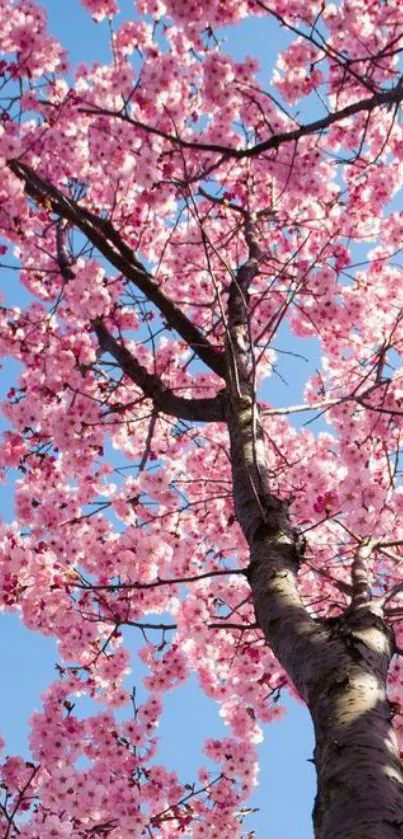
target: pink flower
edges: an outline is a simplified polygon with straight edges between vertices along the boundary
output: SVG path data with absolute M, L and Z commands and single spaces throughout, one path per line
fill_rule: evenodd
M 337 509 L 338 501 L 338 494 L 333 491 L 328 491 L 323 495 L 319 495 L 313 505 L 313 509 L 320 514 L 324 513 L 327 515 L 333 512 Z

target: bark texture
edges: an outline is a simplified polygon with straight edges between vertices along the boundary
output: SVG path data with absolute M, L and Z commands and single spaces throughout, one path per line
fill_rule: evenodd
M 318 776 L 318 792 L 314 812 L 315 836 L 319 839 L 393 839 L 403 835 L 403 780 L 396 739 L 392 726 L 391 708 L 386 696 L 386 677 L 393 650 L 393 639 L 382 619 L 373 608 L 364 607 L 342 618 L 330 632 L 324 652 L 324 660 L 308 690 L 307 700 L 314 724 L 316 736 L 315 760 Z

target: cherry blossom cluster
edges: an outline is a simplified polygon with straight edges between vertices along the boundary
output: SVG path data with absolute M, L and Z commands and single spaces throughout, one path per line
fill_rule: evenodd
M 396 118 L 396 100 L 352 111 L 348 107 L 399 85 L 399 41 L 403 36 L 402 4 L 354 0 L 324 6 L 320 1 L 138 0 L 133 18 L 122 22 L 115 0 L 82 0 L 95 22 L 114 17 L 109 64 L 89 61 L 68 74 L 66 52 L 48 30 L 44 8 L 28 0 L 0 0 L 0 236 L 0 266 L 6 279 L 0 311 L 0 352 L 19 366 L 1 409 L 7 426 L 0 443 L 0 478 L 14 483 L 15 520 L 0 525 L 0 607 L 18 614 L 29 629 L 58 639 L 58 677 L 31 718 L 30 761 L 3 751 L 0 825 L 11 838 L 42 839 L 69 837 L 230 839 L 243 836 L 242 808 L 258 782 L 257 749 L 267 724 L 282 716 L 281 692 L 297 693 L 257 628 L 247 578 L 248 551 L 234 514 L 228 436 L 224 422 L 191 422 L 164 411 L 140 386 L 144 370 L 164 392 L 186 400 L 212 398 L 224 388 L 217 375 L 195 358 L 196 349 L 171 327 L 166 300 L 187 317 L 221 358 L 227 344 L 226 310 L 236 270 L 248 259 L 247 224 L 252 224 L 260 264 L 249 290 L 249 330 L 268 474 L 275 494 L 288 503 L 293 522 L 308 541 L 299 574 L 300 594 L 313 616 L 337 617 L 349 602 L 352 564 L 361 542 L 370 536 L 377 543 L 367 564 L 373 593 L 380 597 L 391 592 L 387 614 L 403 647 L 403 624 L 398 585 L 401 560 L 403 495 L 400 458 L 403 428 L 403 298 L 400 260 L 403 214 L 393 202 L 403 183 L 402 129 Z M 194 674 L 204 694 L 217 704 L 228 736 L 205 740 L 205 763 L 195 779 L 184 779 L 158 762 L 158 729 L 165 693 L 187 682 Z M 248 15 L 259 15 L 264 26 L 287 26 L 291 41 L 277 60 L 269 88 L 266 69 L 251 55 L 238 62 L 220 40 L 220 26 L 240 25 Z M 284 377 L 284 328 L 305 355 L 315 341 L 315 358 L 299 385 L 301 405 L 275 405 L 277 376 Z M 318 130 L 300 131 L 305 98 L 317 94 L 326 114 L 348 109 Z M 403 750 L 401 658 L 394 659 L 389 677 L 397 733 Z M 144 699 L 137 706 L 132 691 L 137 672 L 128 652 L 128 633 L 139 633 Z M 99 340 L 99 323 L 137 363 L 137 380 Z M 48 186 L 29 191 L 13 165 L 17 159 Z M 9 287 L 17 266 L 22 289 L 18 304 Z

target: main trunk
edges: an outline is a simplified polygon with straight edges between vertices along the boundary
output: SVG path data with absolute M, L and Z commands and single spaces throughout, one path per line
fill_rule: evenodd
M 318 790 L 313 816 L 316 839 L 396 839 L 403 836 L 403 777 L 396 739 L 392 727 L 391 708 L 386 696 L 386 678 L 394 647 L 393 634 L 385 624 L 374 603 L 364 603 L 337 619 L 323 621 L 312 618 L 299 597 L 297 579 L 300 550 L 298 535 L 290 524 L 287 505 L 271 495 L 264 466 L 259 421 L 252 429 L 252 409 L 246 398 L 238 399 L 237 410 L 229 410 L 228 424 L 230 433 L 234 497 L 237 516 L 249 543 L 251 564 L 248 572 L 257 620 L 267 641 L 307 704 L 313 719 L 316 737 L 315 760 L 318 778 Z
M 227 372 L 228 388 L 226 414 L 231 447 L 233 490 L 236 515 L 250 548 L 250 566 L 248 571 L 257 621 L 268 643 L 307 704 L 313 719 L 316 736 L 315 761 L 318 777 L 318 791 L 314 811 L 315 839 L 396 839 L 403 836 L 403 776 L 386 693 L 386 680 L 395 640 L 371 598 L 362 556 L 355 582 L 358 589 L 351 606 L 340 618 L 326 621 L 313 619 L 298 594 L 297 577 L 302 547 L 298 532 L 290 522 L 287 503 L 273 495 L 266 463 L 265 438 L 255 397 L 253 352 L 248 317 L 249 287 L 259 269 L 260 252 L 255 242 L 252 219 L 245 226 L 245 238 L 249 248 L 249 258 L 239 270 L 231 285 L 228 304 Z
M 314 755 L 318 779 L 318 791 L 313 815 L 316 839 L 396 839 L 403 836 L 403 777 L 396 739 L 392 726 L 391 708 L 386 696 L 386 677 L 393 650 L 393 636 L 371 604 L 331 622 L 315 622 L 300 603 L 295 583 L 295 572 L 290 556 L 292 548 L 283 542 L 276 544 L 272 536 L 259 535 L 252 545 L 250 578 L 257 619 L 270 645 L 308 705 L 314 723 L 316 742 Z
M 330 635 L 326 648 L 324 661 L 313 684 L 308 687 L 307 700 L 314 724 L 316 737 L 315 760 L 318 777 L 318 792 L 314 811 L 315 839 L 396 839 L 403 835 L 403 779 L 396 738 L 391 723 L 391 708 L 386 696 L 386 675 L 392 652 L 390 635 L 382 620 L 368 608 L 343 619 Z

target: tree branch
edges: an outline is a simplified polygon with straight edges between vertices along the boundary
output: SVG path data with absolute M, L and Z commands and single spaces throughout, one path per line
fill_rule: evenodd
M 77 588 L 92 591 L 109 591 L 113 592 L 123 590 L 151 589 L 166 585 L 187 584 L 189 583 L 220 576 L 239 575 L 246 576 L 246 568 L 235 568 L 233 569 L 221 569 L 213 570 L 187 576 L 168 579 L 159 578 L 155 581 L 140 583 L 142 582 L 125 583 L 93 584 L 85 579 L 81 574 L 81 583 L 68 582 L 69 588 Z
M 221 422 L 225 420 L 225 408 L 224 391 L 211 398 L 201 398 L 185 399 L 174 394 L 172 390 L 165 386 L 158 375 L 148 373 L 145 367 L 141 365 L 128 349 L 111 335 L 100 318 L 93 322 L 93 327 L 98 339 L 100 347 L 106 352 L 110 353 L 117 362 L 124 373 L 141 388 L 146 397 L 150 398 L 157 409 L 162 412 L 178 418 L 190 421 L 213 422 Z
M 368 538 L 364 538 L 361 542 L 357 551 L 354 557 L 352 569 L 352 593 L 351 610 L 355 610 L 365 605 L 371 598 L 371 587 L 369 577 L 369 573 L 368 563 L 376 544 L 375 540 Z
M 130 117 L 123 112 L 115 112 L 111 110 L 102 108 L 79 108 L 80 112 L 90 115 L 105 115 L 128 122 L 138 128 L 167 140 L 183 149 L 191 149 L 197 151 L 214 152 L 222 155 L 226 158 L 233 158 L 240 159 L 253 157 L 272 149 L 276 149 L 288 142 L 296 142 L 303 137 L 324 131 L 333 124 L 362 112 L 371 112 L 376 108 L 383 105 L 398 104 L 403 100 L 403 86 L 399 80 L 398 84 L 389 90 L 377 93 L 372 96 L 350 104 L 322 118 L 289 131 L 274 134 L 266 140 L 248 148 L 237 149 L 214 143 L 207 143 L 186 140 Z
M 145 367 L 139 363 L 129 350 L 109 333 L 101 318 L 97 318 L 91 322 L 101 348 L 112 355 L 118 363 L 122 371 L 127 375 L 142 389 L 145 396 L 152 400 L 155 408 L 162 412 L 181 419 L 193 421 L 225 421 L 223 391 L 212 398 L 200 399 L 186 399 L 175 395 L 162 381 L 158 375 L 149 374 Z M 60 271 L 65 281 L 68 282 L 74 278 L 74 272 L 71 266 L 66 247 L 66 227 L 59 223 L 56 230 L 56 239 L 57 259 Z M 152 415 L 152 422 L 150 426 L 152 435 L 156 419 L 155 410 Z M 147 459 L 147 450 L 149 442 L 146 446 L 145 459 Z M 144 467 L 143 459 L 140 471 Z
M 136 257 L 109 221 L 100 217 L 81 206 L 47 181 L 26 164 L 18 160 L 9 160 L 8 165 L 13 174 L 25 183 L 26 192 L 36 202 L 48 201 L 54 213 L 73 224 L 86 236 L 105 258 L 129 280 L 157 307 L 168 323 L 184 340 L 202 361 L 219 376 L 225 379 L 225 365 L 223 353 L 213 347 L 207 339 L 176 305 L 160 288 L 153 278 Z

